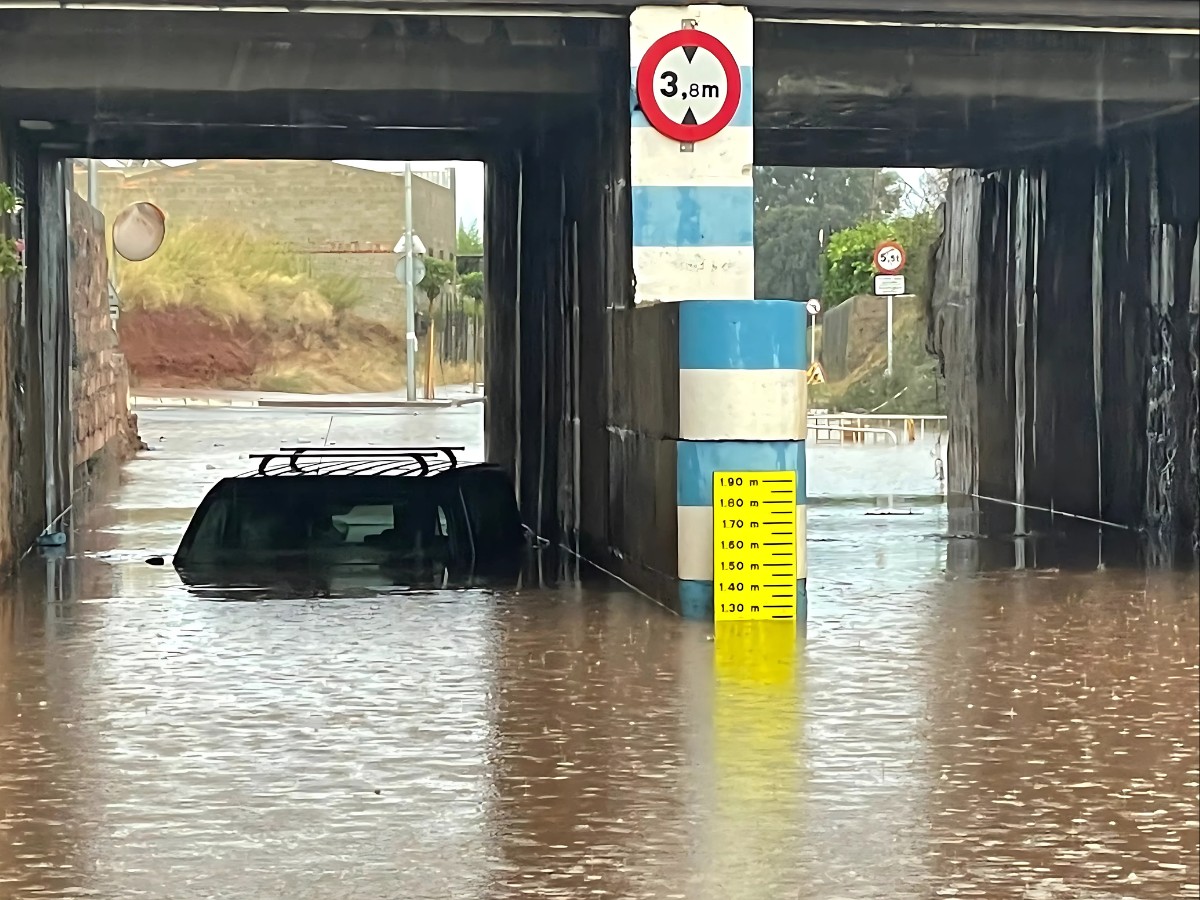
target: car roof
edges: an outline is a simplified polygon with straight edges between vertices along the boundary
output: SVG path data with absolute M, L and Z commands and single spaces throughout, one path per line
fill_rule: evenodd
M 273 453 L 250 454 L 250 459 L 258 460 L 257 470 L 239 477 L 244 478 L 265 478 L 306 476 L 335 477 L 355 476 L 428 477 L 467 467 L 460 464 L 458 455 L 466 449 L 461 446 L 441 446 L 437 447 L 396 447 L 386 448 L 318 447 L 283 448 Z M 489 464 L 467 464 L 472 468 L 485 467 Z

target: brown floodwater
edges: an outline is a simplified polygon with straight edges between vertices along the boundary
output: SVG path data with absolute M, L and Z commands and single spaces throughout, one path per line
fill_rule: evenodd
M 506 592 L 460 591 L 405 595 L 345 586 L 327 597 L 214 603 L 186 589 L 171 569 L 145 566 L 146 556 L 171 552 L 193 507 L 216 476 L 250 468 L 246 452 L 326 437 L 329 413 L 240 410 L 145 411 L 142 432 L 155 449 L 128 466 L 109 498 L 86 513 L 68 555 L 30 559 L 0 595 L 0 898 L 399 900 L 524 897 L 719 900 L 965 898 L 1048 900 L 1199 897 L 1200 667 L 1197 572 L 1152 572 L 1098 563 L 1072 571 L 984 567 L 974 542 L 948 538 L 930 446 L 810 449 L 810 610 L 808 627 L 793 639 L 776 622 L 715 635 L 711 624 L 681 621 L 610 581 L 559 577 Z M 344 445 L 445 441 L 479 447 L 482 437 L 477 407 L 413 415 L 338 415 L 329 438 Z M 912 515 L 867 515 L 884 507 Z

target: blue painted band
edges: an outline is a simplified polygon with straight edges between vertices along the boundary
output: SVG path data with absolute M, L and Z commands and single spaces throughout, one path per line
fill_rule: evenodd
M 752 247 L 754 231 L 754 190 L 752 186 L 737 187 L 719 186 L 635 186 L 632 190 L 633 247 Z
M 713 473 L 719 471 L 795 471 L 797 476 L 797 505 L 806 505 L 805 448 L 803 441 L 679 441 L 676 446 L 677 458 L 677 505 L 682 506 L 711 506 Z
M 679 310 L 679 348 L 681 369 L 737 369 L 752 370 L 775 369 L 806 369 L 808 365 L 806 332 L 807 315 L 804 303 L 784 300 L 696 300 L 681 302 Z
M 728 127 L 751 127 L 753 123 L 753 68 L 749 66 L 740 66 L 742 86 L 741 95 L 737 109 Z M 649 123 L 639 108 L 636 88 L 637 70 L 634 66 L 631 70 L 630 106 L 632 127 L 650 127 Z
M 710 621 L 714 620 L 714 589 L 712 581 L 680 580 L 679 587 L 680 613 L 683 618 L 697 620 Z M 797 582 L 797 622 L 807 622 L 807 597 L 806 580 L 802 579 Z

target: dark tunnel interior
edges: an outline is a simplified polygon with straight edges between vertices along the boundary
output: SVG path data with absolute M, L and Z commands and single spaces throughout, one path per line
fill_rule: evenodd
M 589 557 L 609 561 L 652 594 L 668 594 L 675 550 L 674 465 L 647 429 L 671 403 L 679 366 L 669 339 L 673 309 L 634 309 L 630 233 L 628 21 L 620 17 L 391 16 L 34 10 L 0 12 L 0 177 L 22 186 L 33 231 L 31 296 L 63 294 L 55 235 L 63 234 L 66 159 L 83 158 L 480 159 L 487 165 L 485 221 L 487 304 L 487 453 L 514 474 L 524 515 L 540 533 L 557 536 Z M 985 172 L 1031 172 L 1060 185 L 1080 158 L 1095 162 L 1113 141 L 1153 142 L 1161 121 L 1195 142 L 1198 57 L 1192 36 L 821 26 L 766 22 L 756 25 L 755 162 L 768 165 L 931 166 Z M 27 374 L 20 415 L 33 422 L 44 402 L 39 391 L 66 390 L 60 370 L 70 348 L 27 338 L 9 363 Z M 1155 175 L 1134 172 L 1181 193 L 1177 255 L 1185 262 L 1195 241 L 1195 147 L 1185 147 Z M 1057 212 L 1076 202 L 1090 223 L 1094 194 L 1085 184 L 1072 194 L 1051 191 L 1046 202 Z M 46 441 L 31 430 L 24 480 L 39 483 Z M 966 385 L 980 363 L 944 343 L 937 346 Z M 1194 315 L 1172 331 L 1180 360 L 1195 346 Z M 1197 437 L 1180 393 L 1177 415 L 1194 458 Z M 987 456 L 977 429 L 962 439 L 960 453 Z M 55 304 L 33 300 L 26 310 L 31 322 L 54 314 Z M 965 325 L 978 343 L 992 339 L 983 315 Z M 1196 372 L 1182 363 L 1177 377 L 1195 390 Z M 971 202 L 1004 206 L 1008 196 L 982 195 Z M 1007 456 L 993 480 L 1012 479 Z M 1182 514 L 1191 534 L 1196 530 L 1194 506 Z M 1076 502 L 1090 508 L 1104 501 L 1090 493 Z

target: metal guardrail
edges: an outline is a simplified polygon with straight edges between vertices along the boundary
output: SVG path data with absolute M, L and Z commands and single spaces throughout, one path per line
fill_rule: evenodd
M 839 443 L 845 443 L 845 435 L 867 435 L 884 436 L 889 439 L 893 445 L 898 445 L 899 441 L 896 434 L 889 429 L 880 428 L 843 426 L 838 426 L 828 429 L 832 431 L 837 431 Z M 818 435 L 814 442 L 820 442 L 819 434 L 822 429 L 819 426 L 816 428 Z M 815 429 L 810 424 L 810 432 Z M 830 442 L 835 439 L 831 437 Z
M 940 434 L 945 431 L 947 416 L 923 415 L 908 416 L 901 415 L 830 413 L 819 412 L 808 414 L 807 425 L 810 438 L 815 443 L 831 443 L 862 442 L 867 435 L 874 435 L 877 439 L 884 434 L 889 435 L 893 444 L 898 444 L 903 440 L 913 442 L 925 439 L 928 434 Z

